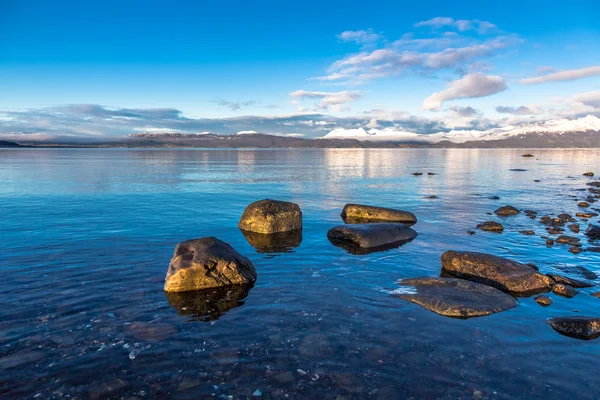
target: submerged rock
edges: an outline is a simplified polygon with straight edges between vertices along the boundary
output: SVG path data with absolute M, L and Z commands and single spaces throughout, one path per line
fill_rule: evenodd
M 399 246 L 413 239 L 418 235 L 416 231 L 404 224 L 400 223 L 370 223 L 368 224 L 340 225 L 329 230 L 327 236 L 331 243 L 337 246 L 345 248 L 350 251 L 362 249 L 371 249 L 376 250 Z
M 503 227 L 500 223 L 492 221 L 487 221 L 477 225 L 477 228 L 484 231 L 488 231 L 500 233 L 503 232 L 504 228 Z
M 241 230 L 242 233 L 250 245 L 259 253 L 277 253 L 288 252 L 300 245 L 302 241 L 302 230 L 298 230 L 285 232 L 280 232 L 272 234 L 264 234 Z
M 555 281 L 555 282 L 565 284 L 571 286 L 575 288 L 580 288 L 593 287 L 594 285 L 590 283 L 583 281 L 567 277 L 562 275 L 554 274 L 548 274 L 546 275 Z
M 519 210 L 512 206 L 503 206 L 494 211 L 495 214 L 501 216 L 511 216 L 519 214 L 520 212 Z
M 460 277 L 493 286 L 501 290 L 519 295 L 529 295 L 542 292 L 549 290 L 552 280 L 548 277 L 539 273 L 527 265 L 504 258 L 488 254 L 475 252 L 467 252 L 447 251 L 441 256 L 442 268 L 446 271 Z
M 206 322 L 215 320 L 232 309 L 243 305 L 244 301 L 253 285 L 248 283 L 247 285 L 236 285 L 186 292 L 176 293 L 166 293 L 167 300 L 172 307 L 176 310 L 179 315 L 189 317 L 193 320 Z
M 514 307 L 518 304 L 513 297 L 493 287 L 478 283 L 452 278 L 419 277 L 411 279 L 403 279 L 400 286 L 407 287 L 407 293 L 399 293 L 394 296 L 414 302 L 438 314 L 451 317 L 465 318 L 483 316 L 506 310 Z M 411 286 L 415 289 L 415 293 L 410 293 Z
M 589 238 L 593 240 L 597 240 L 600 239 L 600 226 L 596 225 L 590 224 L 586 230 L 585 235 Z
M 232 285 L 242 285 L 252 283 L 256 280 L 257 274 L 251 261 L 240 254 L 228 244 L 214 237 L 205 237 L 205 238 L 190 240 L 179 243 L 176 248 L 167 273 L 164 289 L 167 292 L 183 292 Z
M 552 328 L 563 335 L 575 338 L 587 340 L 594 339 L 600 336 L 600 318 L 584 316 L 575 316 L 571 317 L 555 317 L 548 320 L 548 322 Z
M 560 283 L 559 283 L 552 285 L 552 292 L 556 294 L 564 297 L 571 298 L 580 293 L 579 292 L 579 291 L 572 287 L 568 285 Z
M 302 213 L 298 205 L 294 203 L 265 199 L 250 204 L 244 211 L 238 224 L 238 227 L 243 230 L 257 233 L 268 234 L 298 230 L 302 229 Z
M 522 230 L 518 232 L 522 234 L 525 235 L 533 235 L 536 233 L 532 230 Z
M 598 278 L 597 274 L 582 266 L 560 265 L 556 267 L 564 272 L 573 274 L 577 274 L 585 278 L 585 279 L 594 280 Z
M 545 307 L 546 307 L 552 304 L 553 302 L 551 298 L 545 295 L 540 295 L 534 298 L 534 300 L 539 304 Z
M 357 220 L 398 222 L 413 224 L 417 222 L 416 216 L 411 212 L 388 208 L 357 204 L 346 204 L 341 214 L 342 219 L 347 220 Z

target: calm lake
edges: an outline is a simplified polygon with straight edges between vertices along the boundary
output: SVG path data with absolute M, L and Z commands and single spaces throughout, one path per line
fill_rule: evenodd
M 537 264 L 543 273 L 561 273 L 578 265 L 600 274 L 600 253 L 572 254 L 565 245 L 546 246 L 544 226 L 523 214 L 503 219 L 487 214 L 506 204 L 544 214 L 578 213 L 588 170 L 600 174 L 600 150 L 338 149 L 227 150 L 19 149 L 0 151 L 0 269 L 0 398 L 226 398 L 421 399 L 600 398 L 600 340 L 578 340 L 557 334 L 546 322 L 549 317 L 571 315 L 600 316 L 600 300 L 589 295 L 600 288 L 580 289 L 581 293 L 570 299 L 548 294 L 555 302 L 544 309 L 531 298 L 520 298 L 518 307 L 489 316 L 463 320 L 444 317 L 392 295 L 400 278 L 440 275 L 440 255 L 447 250 L 474 250 Z M 252 289 L 170 298 L 163 292 L 164 278 L 176 243 L 205 236 L 217 236 L 253 261 L 259 277 Z M 400 248 L 355 256 L 327 241 L 327 230 L 342 223 L 340 213 L 345 203 L 361 203 L 402 209 L 416 213 L 418 238 Z M 304 227 L 300 245 L 268 250 L 253 247 L 236 225 L 246 205 L 265 197 L 298 203 L 303 211 Z M 487 219 L 504 223 L 503 234 L 470 230 Z M 519 230 L 534 230 L 536 235 L 522 235 Z M 584 248 L 589 245 L 582 231 L 580 236 Z M 520 157 L 528 151 L 536 157 Z

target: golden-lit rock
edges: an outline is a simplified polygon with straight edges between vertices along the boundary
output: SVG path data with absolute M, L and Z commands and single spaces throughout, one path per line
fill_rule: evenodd
M 265 199 L 250 204 L 244 211 L 238 224 L 239 228 L 245 231 L 267 234 L 297 230 L 302 229 L 302 213 L 298 205 L 294 203 Z

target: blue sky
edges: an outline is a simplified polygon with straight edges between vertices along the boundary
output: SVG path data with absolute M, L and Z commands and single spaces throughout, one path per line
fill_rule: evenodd
M 38 138 L 66 135 L 89 137 L 117 136 L 143 130 L 230 133 L 245 129 L 282 134 L 300 134 L 310 137 L 323 136 L 329 128 L 386 128 L 419 132 L 455 129 L 478 129 L 533 120 L 600 114 L 600 4 L 596 1 L 465 1 L 375 2 L 189 1 L 168 2 L 146 1 L 54 1 L 0 0 L 0 135 L 29 135 Z M 545 76 L 538 82 L 526 79 Z M 178 111 L 165 114 L 164 109 Z

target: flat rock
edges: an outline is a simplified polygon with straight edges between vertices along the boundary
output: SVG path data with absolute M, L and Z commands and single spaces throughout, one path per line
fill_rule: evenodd
M 545 295 L 540 295 L 534 298 L 534 299 L 536 302 L 544 307 L 546 307 L 552 304 L 553 302 L 551 298 Z
M 413 213 L 406 211 L 395 209 L 373 206 L 357 204 L 346 204 L 341 214 L 342 219 L 377 221 L 398 222 L 413 224 L 417 222 L 417 218 Z
M 582 208 L 586 208 L 590 206 L 591 205 L 587 202 L 581 201 L 583 202 L 579 202 L 577 205 Z
M 567 277 L 562 275 L 554 274 L 548 274 L 546 275 L 555 281 L 555 282 L 565 284 L 575 288 L 580 288 L 593 287 L 594 285 L 590 283 L 583 281 Z
M 228 244 L 214 237 L 205 237 L 205 238 L 190 240 L 179 243 L 176 248 L 167 273 L 164 289 L 167 292 L 181 292 L 233 285 L 243 285 L 253 283 L 257 276 L 256 271 L 251 261 L 240 254 Z
M 483 253 L 473 252 L 469 252 L 447 251 L 441 256 L 442 266 L 444 270 L 462 278 L 486 284 L 497 288 L 504 291 L 523 296 L 548 291 L 553 282 L 550 278 L 534 270 L 530 266 L 501 257 Z
M 600 253 L 600 247 L 590 247 L 586 248 L 587 251 L 596 252 Z
M 598 275 L 592 271 L 582 266 L 562 265 L 555 267 L 566 273 L 575 274 L 577 274 L 585 278 L 585 279 L 594 280 L 598 278 Z
M 523 154 L 522 157 L 528 157 L 526 158 L 533 157 L 535 156 L 532 154 L 526 153 L 528 154 Z
M 349 249 L 356 248 L 369 249 L 382 247 L 404 243 L 413 239 L 418 235 L 416 231 L 404 224 L 400 223 L 369 223 L 367 224 L 362 224 L 342 225 L 331 228 L 328 232 L 327 236 L 332 244 Z
M 450 317 L 465 318 L 483 316 L 503 311 L 515 307 L 518 303 L 513 297 L 493 287 L 460 279 L 449 278 L 419 277 L 420 278 L 405 279 L 400 282 L 401 286 L 407 289 L 407 293 L 399 293 L 394 296 L 416 303 L 438 314 Z
M 535 232 L 532 230 L 522 230 L 518 232 L 524 235 L 535 235 Z
M 587 229 L 586 228 L 585 234 L 589 239 L 596 240 L 600 239 L 600 226 L 598 225 L 590 224 Z
M 501 233 L 504 229 L 503 225 L 497 222 L 491 221 L 487 221 L 477 225 L 477 228 L 481 230 L 486 231 Z
M 580 293 L 579 292 L 579 291 L 572 287 L 568 285 L 560 283 L 559 283 L 552 285 L 552 292 L 556 294 L 564 297 L 571 298 Z
M 268 234 L 298 230 L 302 229 L 302 213 L 298 205 L 294 203 L 267 199 L 254 202 L 247 206 L 240 219 L 238 226 L 242 230 L 264 234 Z
M 581 245 L 580 244 L 580 239 L 578 238 L 566 235 L 560 235 L 562 236 L 558 236 L 555 240 L 557 243 L 566 244 L 577 246 Z
M 584 175 L 582 176 L 593 177 L 594 175 L 594 173 L 592 172 L 587 172 L 582 174 Z
M 512 206 L 503 206 L 494 211 L 495 214 L 501 216 L 511 216 L 519 214 L 520 212 L 519 210 Z
M 575 338 L 587 340 L 595 339 L 600 336 L 600 318 L 585 316 L 574 316 L 570 317 L 558 317 L 550 318 L 548 322 L 552 328 L 563 335 Z

